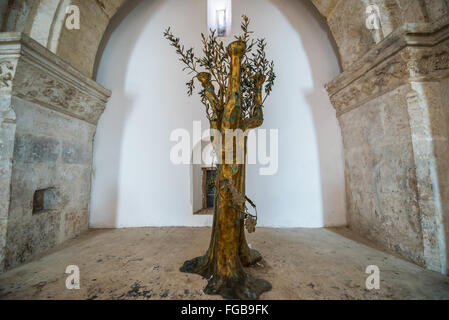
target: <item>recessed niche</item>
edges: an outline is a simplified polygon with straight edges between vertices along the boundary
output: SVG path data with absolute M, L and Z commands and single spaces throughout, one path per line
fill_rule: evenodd
M 216 189 L 215 191 L 216 178 L 217 172 L 215 167 L 210 167 L 212 168 L 202 168 L 203 170 L 203 183 L 202 187 L 203 201 L 203 209 L 213 209 L 215 205 L 215 195 Z
M 34 191 L 33 202 L 33 214 L 38 214 L 47 211 L 56 209 L 58 202 L 58 193 L 56 189 L 54 188 L 45 188 L 47 189 L 42 189 Z
M 215 200 L 216 189 L 217 167 L 207 167 L 202 169 L 202 185 L 201 189 L 202 199 L 202 208 L 194 213 L 199 214 L 210 215 L 214 214 Z

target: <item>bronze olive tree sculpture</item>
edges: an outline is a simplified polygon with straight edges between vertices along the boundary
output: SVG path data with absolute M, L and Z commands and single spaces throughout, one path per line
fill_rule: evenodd
M 223 42 L 219 41 L 214 30 L 209 37 L 202 34 L 204 58 L 196 58 L 192 48 L 186 50 L 168 28 L 164 34 L 179 55 L 186 68 L 193 77 L 187 84 L 189 96 L 195 89 L 195 78 L 201 83 L 202 89 L 199 93 L 206 108 L 206 112 L 212 131 L 211 140 L 218 158 L 217 171 L 215 204 L 212 233 L 209 248 L 205 255 L 185 262 L 181 268 L 181 272 L 197 273 L 209 280 L 204 292 L 208 294 L 221 294 L 224 298 L 256 299 L 262 293 L 271 289 L 271 285 L 266 280 L 254 279 L 244 271 L 243 267 L 253 265 L 262 259 L 259 252 L 248 247 L 244 230 L 245 224 L 249 232 L 253 232 L 257 218 L 248 213 L 246 201 L 255 206 L 245 195 L 245 170 L 247 137 L 244 133 L 242 138 L 232 138 L 231 144 L 227 143 L 227 132 L 239 129 L 243 132 L 259 127 L 263 122 L 263 104 L 266 98 L 271 92 L 275 78 L 274 64 L 266 59 L 265 50 L 266 43 L 264 39 L 251 40 L 249 35 L 253 32 L 248 31 L 249 19 L 244 15 L 241 26 L 243 33 L 225 49 Z M 243 154 L 243 161 L 238 161 L 237 153 Z M 218 85 L 218 92 L 214 89 Z

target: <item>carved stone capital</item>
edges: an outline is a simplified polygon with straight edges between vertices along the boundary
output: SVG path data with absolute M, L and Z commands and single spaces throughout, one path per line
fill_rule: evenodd
M 26 35 L 18 33 L 1 33 L 0 38 L 0 94 L 10 94 L 20 98 L 85 121 L 92 124 L 96 125 L 100 116 L 103 112 L 111 92 L 87 77 L 54 54 Z
M 332 81 L 326 85 L 331 101 L 335 108 L 338 116 L 355 108 L 402 85 L 410 82 L 433 81 L 449 77 L 449 18 L 433 24 L 406 24 L 391 34 L 370 51 L 359 61 Z
M 4 91 L 9 90 L 12 88 L 12 81 L 14 77 L 16 65 L 14 60 L 13 60 L 4 59 L 0 60 L 0 90 Z

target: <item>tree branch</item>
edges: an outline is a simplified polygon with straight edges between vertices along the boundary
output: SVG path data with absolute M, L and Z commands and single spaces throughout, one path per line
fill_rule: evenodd
M 215 93 L 215 89 L 212 83 L 211 76 L 211 74 L 206 72 L 202 72 L 197 75 L 197 78 L 201 83 L 204 89 L 204 94 L 207 99 L 212 107 L 216 112 L 217 113 L 222 110 L 222 106 L 221 106 L 218 98 Z
M 263 111 L 262 107 L 263 103 L 262 96 L 262 87 L 266 79 L 266 76 L 260 73 L 257 73 L 252 80 L 254 88 L 253 102 L 252 106 L 250 110 L 250 117 L 244 120 L 244 124 L 245 130 L 260 127 L 262 124 L 264 119 L 263 116 Z

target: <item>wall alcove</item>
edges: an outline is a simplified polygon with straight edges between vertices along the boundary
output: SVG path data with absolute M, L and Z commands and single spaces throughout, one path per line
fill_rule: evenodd
M 206 30 L 206 1 L 169 1 L 143 1 L 117 15 L 120 22 L 108 37 L 98 64 L 97 81 L 114 92 L 99 122 L 94 145 L 94 170 L 90 211 L 90 227 L 182 226 L 202 226 L 211 224 L 211 217 L 194 215 L 192 173 L 189 165 L 175 165 L 170 162 L 170 148 L 175 144 L 169 140 L 171 132 L 176 129 L 185 129 L 193 136 L 192 121 L 201 121 L 202 130 L 209 128 L 203 109 L 196 96 L 187 97 L 184 84 L 187 77 L 183 72 L 175 54 L 161 34 L 169 25 L 185 44 L 200 49 L 200 34 Z M 326 23 L 311 3 L 299 1 L 233 0 L 232 5 L 233 15 L 232 34 L 239 34 L 240 16 L 245 13 L 251 18 L 256 37 L 266 37 L 268 44 L 268 56 L 275 61 L 278 76 L 275 89 L 265 106 L 265 122 L 262 128 L 267 129 L 266 155 L 270 158 L 270 130 L 277 130 L 279 145 L 276 175 L 260 176 L 259 169 L 269 164 L 248 165 L 247 192 L 260 209 L 259 225 L 275 227 L 316 227 L 345 225 L 344 163 L 340 130 L 334 110 L 323 85 L 340 73 L 338 60 L 328 34 Z M 232 38 L 223 39 L 228 43 Z

